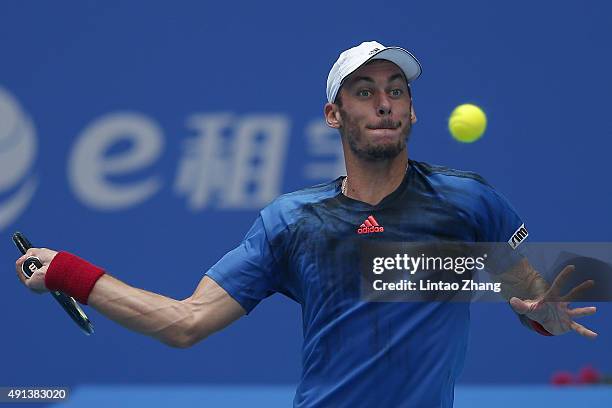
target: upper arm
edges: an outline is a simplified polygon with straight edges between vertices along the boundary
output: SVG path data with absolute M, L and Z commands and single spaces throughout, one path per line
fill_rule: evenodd
M 524 228 L 523 221 L 516 211 L 506 198 L 490 186 L 478 183 L 479 192 L 474 196 L 479 197 L 479 205 L 476 205 L 480 228 L 480 241 L 487 242 L 496 242 L 505 243 L 510 241 L 513 235 L 522 227 Z
M 244 308 L 210 277 L 204 276 L 191 296 L 183 301 L 190 309 L 193 321 L 191 323 L 192 332 L 190 335 L 194 343 L 224 328 L 245 314 Z
M 262 300 L 278 291 L 279 277 L 282 269 L 278 263 L 269 242 L 261 215 L 254 223 L 242 242 L 235 248 L 229 252 L 207 271 L 206 275 L 219 285 L 236 301 L 240 304 L 247 314 Z
M 245 237 L 241 244 L 228 253 L 207 271 L 192 296 L 184 301 L 190 307 L 192 320 L 189 325 L 193 330 L 189 337 L 195 341 L 199 340 L 223 328 L 250 311 L 264 298 L 276 292 L 279 267 L 268 240 L 261 215 L 255 222 Z

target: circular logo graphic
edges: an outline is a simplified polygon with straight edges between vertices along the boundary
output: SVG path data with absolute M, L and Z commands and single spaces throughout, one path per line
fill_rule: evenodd
M 17 219 L 30 201 L 36 189 L 37 181 L 30 173 L 34 163 L 37 147 L 34 125 L 30 119 L 24 112 L 16 99 L 5 89 L 0 86 L 0 231 Z

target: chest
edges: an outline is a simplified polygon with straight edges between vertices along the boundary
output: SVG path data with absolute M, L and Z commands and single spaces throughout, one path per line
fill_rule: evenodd
M 339 242 L 348 240 L 354 242 L 364 239 L 372 239 L 388 241 L 457 241 L 472 242 L 476 240 L 476 230 L 469 218 L 459 210 L 438 202 L 431 201 L 399 206 L 393 206 L 380 209 L 375 208 L 355 210 L 342 208 L 312 207 L 306 210 L 302 219 L 296 226 L 292 234 L 297 243 L 309 242 L 318 249 L 326 253 L 325 248 L 335 248 Z
M 291 232 L 291 239 L 287 248 L 288 273 L 291 278 L 291 290 L 299 292 L 303 299 L 319 299 L 323 302 L 344 303 L 350 304 L 360 296 L 360 261 L 365 242 L 413 242 L 454 241 L 473 242 L 475 238 L 475 227 L 469 223 L 469 219 L 453 209 L 435 202 L 417 204 L 373 210 L 348 210 L 335 208 L 317 207 L 307 208 L 300 222 L 295 225 Z

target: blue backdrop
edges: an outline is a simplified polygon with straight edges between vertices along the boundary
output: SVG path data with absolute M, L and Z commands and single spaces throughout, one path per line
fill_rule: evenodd
M 344 172 L 338 135 L 322 124 L 326 76 L 340 51 L 369 39 L 410 49 L 421 60 L 425 72 L 412 88 L 418 118 L 409 147 L 411 158 L 479 172 L 515 205 L 535 241 L 611 241 L 612 183 L 608 180 L 612 130 L 609 114 L 612 89 L 611 25 L 612 4 L 604 1 L 422 2 L 230 2 L 91 2 L 36 2 L 3 1 L 0 7 L 0 228 L 1 285 L 2 353 L 0 384 L 157 383 L 267 382 L 295 383 L 300 373 L 301 321 L 299 306 L 276 294 L 247 317 L 189 350 L 176 350 L 124 329 L 86 308 L 97 330 L 94 336 L 85 338 L 48 296 L 30 295 L 14 277 L 13 262 L 19 255 L 9 239 L 12 232 L 21 229 L 36 245 L 72 251 L 100 265 L 129 284 L 180 299 L 188 297 L 208 267 L 239 242 L 262 206 L 279 194 L 337 177 Z M 474 305 L 470 348 L 461 381 L 472 383 L 509 382 L 546 382 L 554 369 L 576 370 L 586 362 L 612 372 L 610 305 L 601 304 L 599 315 L 584 320 L 601 334 L 595 342 L 572 335 L 546 339 L 524 329 L 506 305 Z M 490 123 L 482 140 L 465 146 L 452 140 L 445 126 L 453 107 L 469 102 L 483 106 Z

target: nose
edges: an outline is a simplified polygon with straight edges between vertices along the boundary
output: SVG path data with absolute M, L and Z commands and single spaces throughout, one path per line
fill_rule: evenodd
M 387 116 L 391 114 L 391 102 L 387 95 L 384 93 L 380 93 L 377 102 L 377 112 L 378 116 Z

